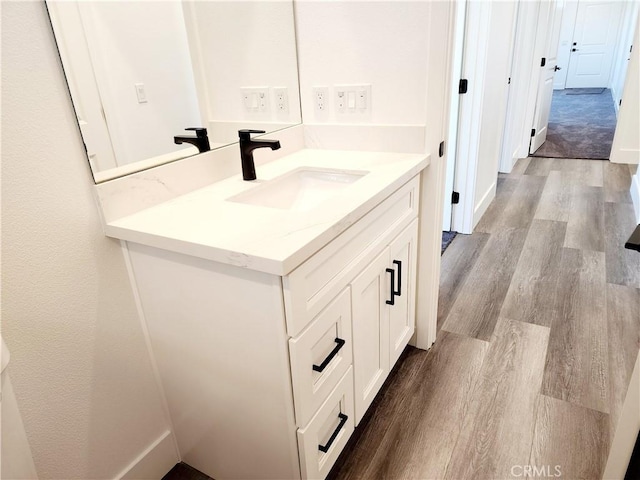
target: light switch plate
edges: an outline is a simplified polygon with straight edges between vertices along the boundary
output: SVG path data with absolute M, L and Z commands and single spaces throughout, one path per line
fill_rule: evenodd
M 372 88 L 371 84 L 345 84 L 343 85 L 336 85 L 333 87 L 336 118 L 343 122 L 354 123 L 367 122 L 371 120 L 372 106 Z
M 269 112 L 270 101 L 269 96 L 269 87 L 240 87 L 241 92 L 242 104 L 245 112 L 252 113 L 265 113 Z
M 138 103 L 148 103 L 147 97 L 146 94 L 145 85 L 142 83 L 136 83 L 134 85 L 136 92 Z

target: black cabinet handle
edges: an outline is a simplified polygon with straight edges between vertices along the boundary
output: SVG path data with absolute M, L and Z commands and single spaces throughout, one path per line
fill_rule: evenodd
M 397 270 L 397 291 L 394 291 L 394 295 L 401 296 L 402 294 L 402 284 L 401 286 L 402 278 L 402 262 L 397 260 L 393 260 L 393 264 L 394 264 L 398 267 Z
M 314 371 L 322 372 L 345 344 L 345 340 L 339 338 L 335 338 L 335 343 L 337 344 L 327 357 L 323 361 L 319 366 L 314 364 L 312 366 Z
M 340 431 L 348 419 L 348 416 L 340 412 L 338 416 L 340 418 L 340 422 L 335 430 L 325 445 L 318 445 L 318 449 L 322 452 L 326 453 L 330 448 L 333 443 L 337 437 Z
M 394 305 L 395 303 L 395 270 L 387 267 L 386 272 L 391 274 L 390 289 L 390 300 L 386 300 L 386 304 L 390 305 Z

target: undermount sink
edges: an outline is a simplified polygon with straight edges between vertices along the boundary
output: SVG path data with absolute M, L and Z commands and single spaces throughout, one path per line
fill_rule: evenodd
M 333 196 L 341 192 L 366 175 L 369 171 L 340 170 L 311 168 L 299 168 L 284 175 L 265 182 L 258 187 L 226 199 L 233 202 L 293 211 L 303 211 L 308 210 L 329 199 Z

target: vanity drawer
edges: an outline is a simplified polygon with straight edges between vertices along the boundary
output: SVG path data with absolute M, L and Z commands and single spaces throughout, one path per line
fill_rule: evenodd
M 300 336 L 289 340 L 290 359 L 294 396 L 296 422 L 299 427 L 305 426 L 338 383 L 352 363 L 351 306 L 350 290 L 347 288 L 323 310 L 303 332 Z
M 354 430 L 353 372 L 351 366 L 332 393 L 306 427 L 298 430 L 298 441 L 302 479 L 324 479 L 329 472 Z
M 292 337 L 297 336 L 302 330 L 355 276 L 372 259 L 404 228 L 417 216 L 419 192 L 419 176 L 416 176 L 331 242 L 307 260 L 283 279 L 284 296 L 288 334 Z

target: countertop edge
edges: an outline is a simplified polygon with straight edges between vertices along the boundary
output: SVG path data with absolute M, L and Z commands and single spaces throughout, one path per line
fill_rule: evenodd
M 424 159 L 401 174 L 393 181 L 369 197 L 354 209 L 335 219 L 332 225 L 309 241 L 295 248 L 285 258 L 273 258 L 224 249 L 220 247 L 163 236 L 152 233 L 119 226 L 108 223 L 104 226 L 106 236 L 121 240 L 229 265 L 279 276 L 284 276 L 290 273 L 323 247 L 331 242 L 406 183 L 419 174 L 430 165 L 432 157 L 428 154 L 424 154 Z

